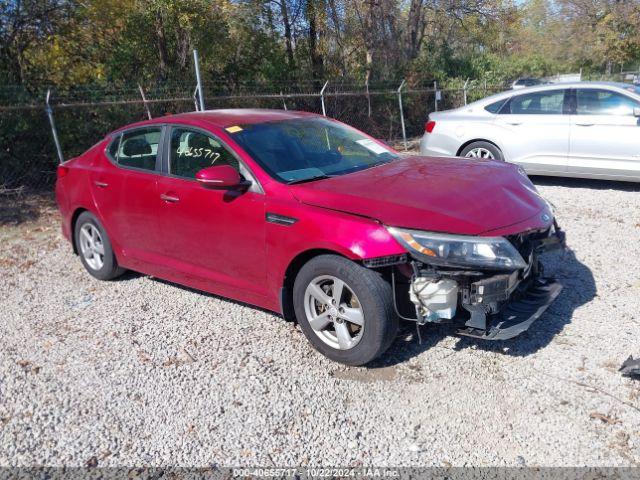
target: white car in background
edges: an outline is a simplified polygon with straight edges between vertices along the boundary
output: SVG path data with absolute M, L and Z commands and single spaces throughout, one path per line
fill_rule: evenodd
M 528 87 L 540 85 L 544 83 L 542 80 L 534 78 L 523 77 L 516 80 L 512 83 L 511 88 L 514 89 L 520 89 Z
M 489 158 L 508 161 L 522 166 L 528 174 L 592 178 L 631 181 L 640 181 L 640 87 L 621 83 L 591 82 L 577 82 L 532 87 L 500 93 L 454 110 L 430 113 L 420 145 L 421 154 L 429 156 L 452 156 Z

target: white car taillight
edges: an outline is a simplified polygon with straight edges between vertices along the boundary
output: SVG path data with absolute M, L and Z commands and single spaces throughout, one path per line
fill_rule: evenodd
M 425 132 L 428 133 L 432 133 L 436 124 L 436 122 L 434 121 L 428 121 L 425 125 Z

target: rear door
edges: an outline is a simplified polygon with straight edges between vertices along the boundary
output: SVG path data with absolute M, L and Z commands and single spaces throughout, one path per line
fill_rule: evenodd
M 262 295 L 266 295 L 265 196 L 259 184 L 238 158 L 220 139 L 203 130 L 180 126 L 172 126 L 167 134 L 164 176 L 159 180 L 158 195 L 162 203 L 162 210 L 160 227 L 166 264 L 173 270 L 184 274 L 184 283 L 193 284 L 189 277 L 195 277 L 215 283 L 215 290 L 226 296 L 237 296 L 237 290 Z M 194 177 L 198 171 L 209 166 L 229 164 L 238 170 L 245 179 L 253 182 L 248 190 L 226 190 L 209 188 L 197 182 Z
M 640 108 L 640 101 L 618 92 L 602 88 L 577 88 L 572 93 L 572 101 L 574 105 L 574 113 L 571 117 L 570 151 L 568 165 L 569 173 L 588 176 L 618 177 L 631 177 L 640 178 L 640 119 L 634 116 L 634 108 Z
M 155 263 L 161 251 L 158 222 L 161 204 L 157 194 L 157 185 L 161 164 L 161 157 L 163 126 L 155 126 L 128 130 L 116 136 L 108 146 L 104 158 L 92 171 L 92 190 L 97 207 L 110 237 L 122 250 L 125 256 L 146 262 Z
M 559 174 L 566 172 L 569 147 L 570 116 L 565 114 L 566 109 L 565 102 L 569 91 L 565 89 L 553 89 L 516 95 L 506 102 L 497 115 L 496 124 L 502 127 L 502 145 L 506 159 L 511 162 L 521 165 L 528 173 Z

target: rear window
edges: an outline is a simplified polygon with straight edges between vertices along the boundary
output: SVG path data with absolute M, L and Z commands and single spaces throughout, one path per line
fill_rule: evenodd
M 109 147 L 109 152 L 113 159 L 120 165 L 126 167 L 152 171 L 156 169 L 156 161 L 161 134 L 161 128 L 144 128 L 128 131 L 123 133 L 116 138 Z
M 546 91 L 536 92 L 512 97 L 507 108 L 499 113 L 516 114 L 548 115 L 553 114 L 559 115 L 563 113 L 564 96 L 565 90 L 550 90 Z

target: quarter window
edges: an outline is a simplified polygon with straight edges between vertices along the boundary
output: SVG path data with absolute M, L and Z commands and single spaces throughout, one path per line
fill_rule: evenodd
M 178 128 L 173 128 L 171 136 L 170 157 L 170 162 L 169 169 L 171 174 L 177 176 L 185 178 L 195 178 L 197 172 L 210 166 L 229 165 L 239 171 L 238 160 L 219 141 L 212 137 L 201 132 L 188 129 Z
M 108 152 L 111 158 L 115 161 L 117 161 L 118 152 L 120 145 L 121 134 L 118 134 L 112 141 L 109 146 L 108 148 Z
M 514 114 L 526 114 L 545 115 L 554 114 L 559 115 L 563 113 L 564 95 L 564 90 L 547 91 L 537 92 L 516 96 L 512 98 L 506 108 L 501 111 L 501 113 Z
M 488 105 L 484 107 L 485 110 L 493 114 L 497 114 L 505 103 L 506 99 L 502 99 L 498 101 Z
M 576 113 L 579 115 L 613 115 L 632 116 L 634 109 L 640 107 L 640 103 L 624 95 L 612 91 L 599 89 L 578 89 L 576 92 Z
M 161 134 L 161 128 L 144 128 L 122 133 L 120 139 L 114 140 L 114 144 L 119 144 L 115 158 L 118 164 L 122 166 L 152 171 L 156 170 L 156 161 Z M 110 152 L 113 156 L 113 143 Z

